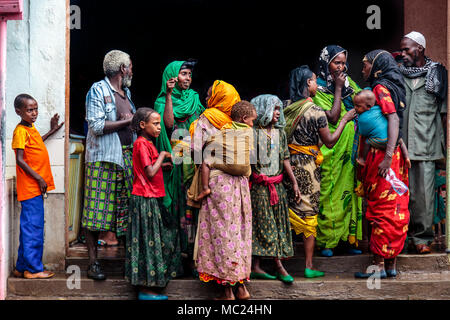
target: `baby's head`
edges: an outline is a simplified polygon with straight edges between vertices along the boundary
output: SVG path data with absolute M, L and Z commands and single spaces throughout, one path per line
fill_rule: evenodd
M 38 105 L 36 100 L 31 96 L 27 94 L 20 94 L 15 98 L 14 102 L 14 106 L 16 114 L 20 116 L 22 120 L 30 124 L 30 125 L 36 121 L 38 114 Z
M 362 90 L 355 95 L 353 99 L 355 110 L 357 114 L 361 114 L 366 111 L 370 110 L 370 108 L 374 106 L 376 102 L 376 98 L 374 94 L 371 90 Z
M 255 109 L 254 105 L 249 102 L 245 100 L 242 100 L 233 105 L 231 112 L 231 119 L 236 122 L 244 123 L 251 127 L 253 127 L 253 122 L 257 117 L 256 109 Z

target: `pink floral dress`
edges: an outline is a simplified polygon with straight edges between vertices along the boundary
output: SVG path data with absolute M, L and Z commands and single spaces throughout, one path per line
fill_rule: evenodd
M 232 176 L 218 170 L 212 169 L 209 184 L 211 191 L 211 195 L 204 199 L 199 214 L 197 234 L 198 242 L 197 269 L 200 279 L 205 282 L 214 280 L 221 284 L 235 284 L 249 279 L 251 269 L 252 227 L 252 218 L 251 201 L 248 178 L 241 176 Z M 218 130 L 202 115 L 198 121 L 194 136 L 194 141 L 202 141 L 202 148 L 206 139 L 205 135 L 213 134 Z

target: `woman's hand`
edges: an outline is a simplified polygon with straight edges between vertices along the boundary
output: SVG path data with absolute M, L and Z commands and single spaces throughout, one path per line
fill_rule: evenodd
M 301 199 L 301 194 L 299 190 L 299 188 L 297 182 L 295 182 L 295 184 L 293 186 L 294 196 L 294 200 L 295 198 L 296 203 L 300 203 Z
M 336 75 L 334 81 L 335 79 L 335 88 L 340 90 L 344 87 L 346 79 L 346 74 L 344 72 L 340 72 L 340 73 Z
M 178 80 L 178 79 L 174 77 L 175 78 L 170 78 L 166 83 L 167 88 L 166 95 L 171 95 L 176 84 Z
M 352 109 L 348 111 L 343 117 L 341 121 L 343 121 L 348 122 L 352 120 L 356 117 L 356 110 L 354 109 Z
M 382 162 L 379 165 L 379 169 L 378 171 L 379 175 L 385 178 L 391 166 L 392 161 L 392 157 L 386 155 Z

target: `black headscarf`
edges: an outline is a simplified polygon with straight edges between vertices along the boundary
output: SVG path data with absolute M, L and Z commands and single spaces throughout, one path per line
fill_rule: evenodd
M 329 93 L 334 94 L 335 89 L 334 84 L 334 80 L 329 70 L 329 65 L 339 54 L 344 53 L 347 58 L 348 54 L 347 50 L 337 45 L 329 45 L 322 49 L 319 59 L 319 78 L 323 81 L 318 81 L 321 83 L 327 83 L 324 85 Z M 346 79 L 344 86 L 342 89 L 342 100 L 354 93 L 353 88 L 349 85 L 349 81 Z M 346 62 L 344 73 L 348 71 L 348 63 Z
M 406 93 L 403 76 L 397 63 L 391 54 L 384 50 L 378 49 L 372 51 L 365 55 L 364 59 L 373 65 L 368 79 L 368 81 L 372 89 L 379 84 L 385 86 L 389 91 L 399 117 L 399 139 L 401 136 L 403 122 L 403 112 L 406 107 Z
M 396 61 L 388 51 L 378 49 L 372 51 L 365 55 L 365 59 L 372 64 L 372 68 L 368 80 L 372 89 L 379 84 L 383 85 L 389 90 L 397 111 L 402 110 L 406 107 L 405 100 L 406 92 L 404 83 L 404 79 Z
M 306 64 L 302 66 L 294 69 L 290 72 L 289 83 L 289 91 L 291 103 L 307 98 L 309 96 L 307 80 L 313 77 L 313 73 Z

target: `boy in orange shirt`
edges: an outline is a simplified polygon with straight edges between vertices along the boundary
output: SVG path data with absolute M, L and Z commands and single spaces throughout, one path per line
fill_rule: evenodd
M 24 277 L 30 279 L 38 278 L 42 279 L 51 277 L 55 274 L 44 270 L 42 261 L 44 237 L 44 197 L 47 191 L 55 190 L 48 152 L 43 141 L 60 129 L 64 123 L 58 124 L 60 115 L 56 114 L 51 119 L 51 129 L 47 134 L 41 137 L 34 125 L 38 115 L 38 104 L 34 98 L 26 94 L 19 94 L 14 101 L 15 111 L 22 119 L 13 132 L 12 148 L 16 151 L 17 199 L 21 202 L 20 232 L 18 256 L 14 273 L 15 277 Z

